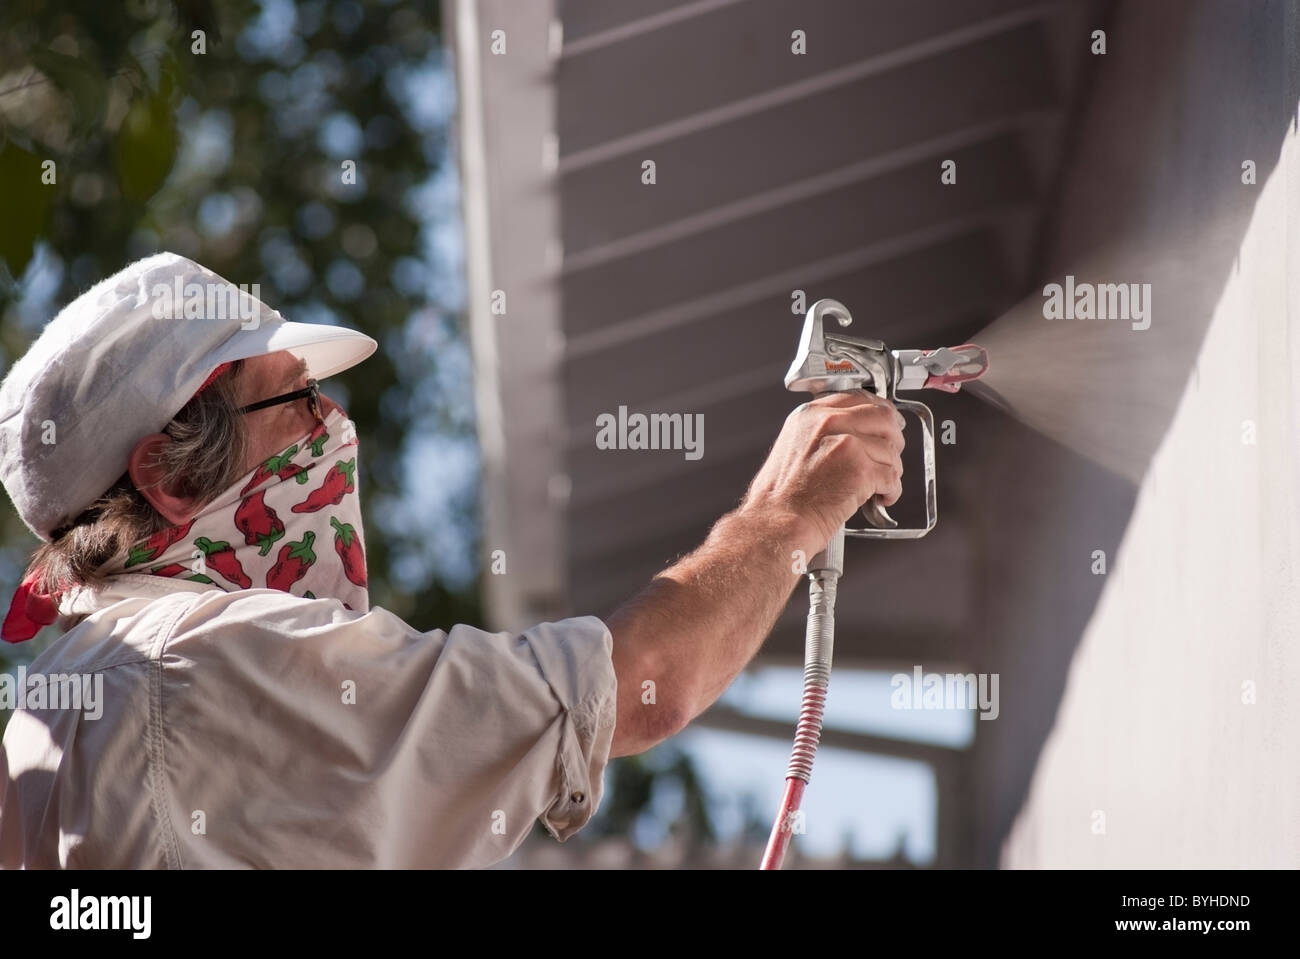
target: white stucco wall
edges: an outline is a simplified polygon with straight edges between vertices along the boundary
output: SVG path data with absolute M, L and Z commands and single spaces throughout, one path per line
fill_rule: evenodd
M 1007 867 L 1187 867 L 1300 866 L 1300 381 L 1300 141 L 1297 136 L 1295 4 L 1214 5 L 1239 11 L 1240 25 L 1232 27 L 1204 4 L 1175 26 L 1178 55 L 1165 63 L 1171 80 L 1158 100 L 1180 121 L 1128 147 L 1135 152 L 1107 172 L 1104 191 L 1089 185 L 1086 161 L 1070 174 L 1052 267 L 1063 274 L 1085 252 L 1077 241 L 1094 209 L 1110 194 L 1130 205 L 1115 240 L 1162 236 L 1175 221 L 1182 268 L 1161 281 L 1153 324 L 1179 324 L 1194 306 L 1208 309 L 1209 324 L 1149 461 L 1141 466 L 1138 499 L 1093 614 L 1074 654 L 1063 699 L 1019 812 L 1001 850 Z M 1244 234 L 1225 278 L 1200 269 L 1197 214 L 1244 205 Z M 1221 104 L 1204 99 L 1227 63 L 1238 62 L 1269 81 L 1254 97 Z M 1121 13 L 1113 29 L 1151 37 L 1150 43 L 1121 45 L 1115 56 L 1160 57 L 1159 24 Z M 1240 184 L 1239 163 L 1270 136 L 1280 100 L 1291 113 L 1272 137 L 1281 155 L 1257 157 L 1261 179 L 1254 188 Z M 1133 374 L 1163 361 L 1150 351 L 1160 342 L 1132 339 Z M 1102 105 L 1087 120 L 1099 138 L 1123 110 Z M 1211 135 L 1216 111 L 1244 125 Z M 1119 141 L 1095 149 L 1123 157 Z M 1210 302 L 1202 286 L 1209 278 L 1218 290 Z M 1097 96 L 1114 96 L 1102 81 Z M 1026 313 L 1019 323 L 1044 322 Z M 1222 165 L 1222 178 L 1205 175 Z

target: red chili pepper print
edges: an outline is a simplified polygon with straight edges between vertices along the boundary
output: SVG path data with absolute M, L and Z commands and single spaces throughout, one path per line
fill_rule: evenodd
M 329 433 L 327 432 L 324 424 L 320 423 L 309 436 L 308 440 L 308 444 L 312 451 L 312 456 L 318 458 L 324 454 L 324 444 L 329 440 Z
M 192 572 L 190 567 L 177 563 L 173 563 L 151 569 L 152 575 L 174 578 L 185 572 L 191 572 L 192 574 L 181 578 L 192 581 L 211 584 L 215 581 L 203 574 Z
M 233 549 L 228 541 L 213 541 L 206 537 L 198 537 L 193 544 L 204 554 L 205 562 L 210 569 L 214 570 L 228 581 L 242 588 L 251 588 L 252 582 L 243 569 Z
M 193 520 L 180 526 L 170 527 L 152 535 L 142 543 L 132 547 L 129 552 L 126 564 L 127 568 L 147 562 L 156 558 L 170 546 L 184 538 L 190 530 Z
M 356 490 L 354 481 L 356 461 L 355 457 L 346 461 L 337 461 L 326 474 L 319 487 L 313 490 L 304 501 L 291 507 L 294 513 L 315 512 L 327 506 L 338 505 L 345 495 Z
M 266 575 L 266 587 L 289 592 L 291 586 L 305 575 L 308 569 L 315 563 L 317 558 L 312 548 L 315 537 L 314 531 L 305 531 L 301 541 L 285 543 L 281 548 L 276 561 Z
M 242 495 L 274 476 L 278 475 L 282 480 L 293 476 L 299 484 L 307 482 L 307 475 L 301 466 L 291 463 L 292 458 L 298 453 L 299 447 L 295 444 L 280 454 L 269 458 L 261 464 L 250 479 L 240 491 Z
M 267 556 L 275 543 L 285 535 L 285 527 L 274 510 L 264 503 L 265 490 L 250 496 L 243 500 L 234 515 L 234 523 L 238 530 L 244 533 L 246 545 L 258 545 L 260 556 Z
M 337 517 L 331 517 L 330 524 L 335 529 L 334 544 L 335 550 L 340 558 L 345 576 L 350 582 L 362 587 L 367 587 L 367 577 L 365 557 L 361 540 L 352 524 L 341 523 Z

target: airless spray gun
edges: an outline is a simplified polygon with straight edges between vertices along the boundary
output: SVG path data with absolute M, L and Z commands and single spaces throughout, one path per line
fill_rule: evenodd
M 919 402 L 897 398 L 898 391 L 928 388 L 957 392 L 963 382 L 980 378 L 989 367 L 986 351 L 972 344 L 933 350 L 890 350 L 880 341 L 850 336 L 841 331 L 853 323 L 849 310 L 836 300 L 821 299 L 808 310 L 795 357 L 784 381 L 788 390 L 815 394 L 864 390 L 891 401 L 902 412 L 915 414 L 921 422 L 927 525 L 919 528 L 899 528 L 875 496 L 860 510 L 868 526 L 861 528 L 840 527 L 824 550 L 807 563 L 810 603 L 806 632 L 803 695 L 783 800 L 763 857 L 760 869 L 779 869 L 796 824 L 801 798 L 807 785 L 820 736 L 833 650 L 835 604 L 838 580 L 842 574 L 845 536 L 885 539 L 915 539 L 925 536 L 936 524 L 934 419 L 930 408 Z M 836 326 L 828 328 L 827 319 L 835 319 Z

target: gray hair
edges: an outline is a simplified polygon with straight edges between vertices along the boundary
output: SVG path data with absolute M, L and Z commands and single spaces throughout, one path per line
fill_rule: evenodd
M 163 428 L 172 440 L 159 449 L 156 461 L 163 471 L 157 484 L 205 506 L 240 478 L 248 446 L 247 427 L 238 410 L 237 379 L 243 368 L 242 359 L 202 390 Z M 155 510 L 126 473 L 100 498 L 68 524 L 54 532 L 52 541 L 38 548 L 28 566 L 28 575 L 39 571 L 38 590 L 50 593 L 80 585 L 97 586 L 103 583 L 107 565 L 126 554 L 132 546 L 173 524 Z

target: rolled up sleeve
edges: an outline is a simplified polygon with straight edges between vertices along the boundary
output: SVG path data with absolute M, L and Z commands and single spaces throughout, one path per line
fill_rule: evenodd
M 583 827 L 594 813 L 603 794 L 603 772 L 609 758 L 615 724 L 617 683 L 612 665 L 612 638 L 604 623 L 592 616 L 556 624 L 545 623 L 524 634 L 543 674 L 563 713 L 555 771 L 561 785 L 554 802 L 540 818 L 548 830 L 562 842 Z M 592 669 L 592 664 L 608 665 L 608 669 Z
M 488 632 L 465 625 L 420 633 L 383 609 L 351 614 L 332 601 L 286 602 L 259 590 L 207 598 L 177 622 L 161 658 L 161 735 L 157 761 L 181 866 L 395 867 L 486 867 L 511 855 L 539 819 L 557 840 L 566 840 L 586 824 L 599 806 L 616 720 L 617 688 L 609 629 L 595 616 L 538 625 L 519 634 Z M 204 833 L 193 834 L 194 810 L 204 810 Z

